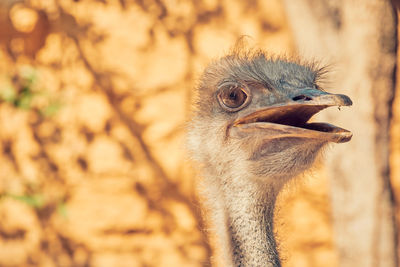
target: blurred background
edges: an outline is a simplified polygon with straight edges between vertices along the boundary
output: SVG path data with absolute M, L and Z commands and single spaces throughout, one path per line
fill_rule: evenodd
M 185 122 L 190 114 L 190 103 L 196 79 L 209 61 L 225 54 L 241 35 L 248 35 L 260 47 L 274 54 L 296 54 L 296 49 L 281 1 L 161 0 L 114 1 L 2 0 L 0 4 L 0 266 L 93 266 L 98 267 L 123 266 L 210 266 L 212 245 L 206 240 L 205 228 L 195 190 L 195 173 L 186 158 L 184 147 Z M 338 257 L 334 246 L 328 180 L 323 166 L 319 165 L 312 175 L 281 196 L 276 220 L 284 267 L 338 267 Z M 395 197 L 400 191 L 400 98 L 394 98 L 391 122 L 390 161 L 392 189 Z

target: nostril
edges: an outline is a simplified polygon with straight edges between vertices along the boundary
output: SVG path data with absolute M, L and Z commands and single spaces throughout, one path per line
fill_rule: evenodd
M 312 98 L 308 96 L 304 95 L 299 95 L 297 96 L 292 98 L 292 100 L 296 101 L 301 100 L 308 101 L 312 100 Z

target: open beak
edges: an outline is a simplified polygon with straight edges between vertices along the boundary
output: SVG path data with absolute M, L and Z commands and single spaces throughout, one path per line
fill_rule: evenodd
M 261 109 L 241 117 L 234 121 L 233 125 L 235 129 L 241 132 L 247 132 L 262 131 L 262 134 L 269 138 L 297 137 L 315 139 L 338 143 L 348 142 L 352 137 L 352 133 L 349 131 L 328 123 L 308 123 L 309 119 L 318 112 L 330 106 L 348 106 L 352 105 L 351 99 L 347 96 L 339 94 L 331 94 L 317 90 L 308 90 L 307 94 L 302 94 L 295 97 L 285 103 L 281 103 Z

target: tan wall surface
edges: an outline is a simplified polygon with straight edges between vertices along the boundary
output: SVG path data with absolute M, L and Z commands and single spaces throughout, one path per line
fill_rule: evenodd
M 205 226 L 200 217 L 200 205 L 195 199 L 194 173 L 184 153 L 184 124 L 189 115 L 191 91 L 199 74 L 209 61 L 227 52 L 241 35 L 248 35 L 256 45 L 273 53 L 295 53 L 282 6 L 278 0 L 262 1 L 152 1 L 56 1 L 36 0 L 24 1 L 9 1 L 0 2 L 0 266 L 209 266 L 211 252 L 203 230 Z M 305 179 L 293 183 L 281 194 L 276 220 L 285 267 L 337 266 L 333 244 L 327 180 L 323 174 L 323 166 L 319 166 Z M 400 147 L 399 143 L 400 105 L 397 93 L 393 123 L 393 180 L 400 193 L 399 178 Z

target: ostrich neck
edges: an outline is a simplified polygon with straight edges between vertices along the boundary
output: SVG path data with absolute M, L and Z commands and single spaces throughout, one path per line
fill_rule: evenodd
M 251 183 L 241 180 L 242 184 L 226 184 L 222 189 L 223 193 L 227 235 L 226 239 L 230 246 L 232 258 L 233 266 L 274 267 L 281 267 L 274 237 L 273 226 L 273 219 L 274 209 L 277 192 L 273 186 L 261 185 L 258 183 Z

